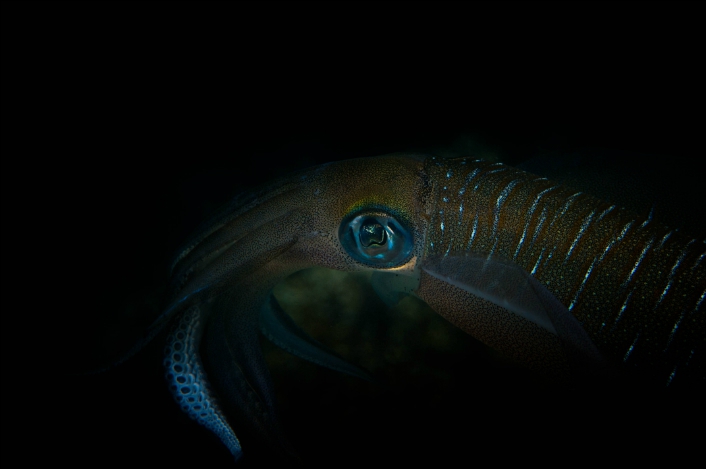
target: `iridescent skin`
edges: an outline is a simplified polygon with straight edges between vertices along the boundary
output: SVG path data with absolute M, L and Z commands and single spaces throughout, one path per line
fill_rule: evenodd
M 169 384 L 183 410 L 219 436 L 237 460 L 244 450 L 230 424 L 253 431 L 284 454 L 290 451 L 278 426 L 269 375 L 257 340 L 260 332 L 282 348 L 321 365 L 364 378 L 366 373 L 328 353 L 301 334 L 271 296 L 272 287 L 296 271 L 315 266 L 347 271 L 377 270 L 381 295 L 386 289 L 416 295 L 454 324 L 480 340 L 535 369 L 555 373 L 584 364 L 593 369 L 631 367 L 643 369 L 663 386 L 684 375 L 703 379 L 703 368 L 699 365 L 704 348 L 706 279 L 705 240 L 693 238 L 581 193 L 502 164 L 468 159 L 446 160 L 399 155 L 352 160 L 321 166 L 276 182 L 250 198 L 237 201 L 181 251 L 173 265 L 169 306 L 153 328 L 154 332 L 169 321 L 176 325 L 168 343 L 165 363 Z M 391 264 L 370 262 L 350 251 L 361 243 L 341 244 L 342 225 L 361 213 L 383 214 L 401 225 L 410 235 L 412 246 Z M 544 302 L 555 304 L 548 320 L 543 317 L 528 320 L 504 308 L 496 298 L 523 280 Z M 513 283 L 509 289 L 484 296 L 489 284 Z M 402 284 L 386 283 L 384 273 L 404 274 Z M 370 230 L 364 244 L 382 238 L 379 230 Z M 201 355 L 219 373 L 207 376 Z M 490 283 L 473 284 L 484 273 L 490 276 Z M 561 321 L 574 324 L 561 329 Z M 211 382 L 221 393 L 211 391 Z
M 427 164 L 432 181 L 440 181 L 435 186 L 436 209 L 427 236 L 428 248 L 424 255 L 466 250 L 496 254 L 515 262 L 546 286 L 574 315 L 607 359 L 653 370 L 666 384 L 678 374 L 700 369 L 690 361 L 703 351 L 706 323 L 703 310 L 706 285 L 705 242 L 670 229 L 647 218 L 641 218 L 618 207 L 539 177 L 502 165 L 462 159 Z M 478 336 L 477 327 L 471 333 Z

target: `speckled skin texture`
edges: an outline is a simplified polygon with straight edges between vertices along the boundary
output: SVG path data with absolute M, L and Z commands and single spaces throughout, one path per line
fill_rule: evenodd
M 213 384 L 229 422 L 206 424 L 219 435 L 230 435 L 228 424 L 238 436 L 240 428 L 247 428 L 277 454 L 289 459 L 292 453 L 278 424 L 269 375 L 258 342 L 258 313 L 275 285 L 295 272 L 314 266 L 347 271 L 372 269 L 351 259 L 337 238 L 343 218 L 356 211 L 383 211 L 403 221 L 415 240 L 410 259 L 388 270 L 421 279 L 415 294 L 458 327 L 534 369 L 562 370 L 572 366 L 555 335 L 491 303 L 426 273 L 424 260 L 436 256 L 454 256 L 467 252 L 496 256 L 514 263 L 538 280 L 581 324 L 611 367 L 638 369 L 661 387 L 676 379 L 703 379 L 700 363 L 705 333 L 703 306 L 706 281 L 703 239 L 694 239 L 582 193 L 516 169 L 471 158 L 451 160 L 394 155 L 384 157 L 352 160 L 320 166 L 273 183 L 256 194 L 238 199 L 185 246 L 173 264 L 169 306 L 161 319 L 162 323 L 192 311 L 205 326 L 200 355 L 195 352 L 185 360 L 202 361 Z M 237 459 L 240 449 L 230 444 L 231 451 Z
M 434 184 L 434 198 L 437 202 L 427 236 L 427 255 L 470 250 L 480 253 L 492 253 L 514 261 L 548 288 L 574 315 L 610 363 L 624 362 L 629 367 L 643 369 L 664 385 L 681 374 L 702 373 L 701 363 L 706 329 L 704 311 L 704 294 L 706 290 L 706 268 L 704 240 L 694 238 L 567 187 L 560 186 L 544 178 L 497 163 L 488 163 L 469 158 L 446 161 L 428 160 L 427 171 Z

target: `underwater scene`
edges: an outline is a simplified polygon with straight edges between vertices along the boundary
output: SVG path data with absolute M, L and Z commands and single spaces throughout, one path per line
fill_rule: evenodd
M 97 374 L 77 377 L 75 382 L 92 389 L 92 400 L 111 399 L 109 416 L 89 413 L 103 425 L 140 417 L 134 440 L 117 429 L 116 437 L 126 445 L 149 445 L 153 430 L 168 433 L 159 437 L 167 452 L 178 450 L 178 459 L 209 460 L 214 464 L 233 465 L 233 433 L 237 438 L 238 463 L 246 467 L 269 461 L 317 466 L 344 456 L 346 462 L 362 464 L 371 457 L 389 462 L 450 461 L 469 451 L 469 445 L 494 445 L 508 426 L 522 435 L 517 447 L 530 447 L 547 437 L 537 434 L 536 424 L 557 429 L 553 440 L 569 445 L 593 435 L 581 421 L 603 420 L 611 426 L 607 433 L 618 439 L 624 425 L 640 425 L 631 431 L 654 438 L 660 431 L 652 419 L 696 400 L 704 383 L 704 363 L 698 352 L 703 345 L 703 277 L 698 269 L 690 271 L 697 284 L 688 288 L 687 322 L 677 314 L 666 335 L 685 351 L 666 367 L 649 362 L 649 343 L 621 343 L 617 360 L 609 339 L 599 345 L 610 354 L 600 366 L 583 356 L 569 360 L 569 368 L 554 367 L 550 352 L 505 349 L 504 342 L 492 347 L 452 323 L 454 318 L 439 314 L 414 292 L 385 291 L 386 279 L 369 270 L 307 267 L 294 270 L 271 288 L 274 307 L 291 319 L 266 326 L 265 337 L 255 315 L 240 323 L 228 317 L 242 313 L 231 304 L 247 307 L 249 298 L 258 298 L 258 309 L 272 301 L 258 292 L 259 282 L 244 281 L 241 288 L 218 287 L 220 280 L 210 274 L 194 274 L 197 286 L 176 287 L 199 299 L 202 277 L 219 293 L 194 301 L 194 305 L 221 305 L 201 319 L 217 331 L 250 327 L 265 366 L 245 381 L 252 394 L 261 388 L 247 380 L 269 373 L 268 396 L 233 393 L 217 386 L 236 386 L 240 378 L 219 381 L 219 373 L 248 372 L 248 351 L 210 349 L 208 341 L 217 341 L 219 332 L 206 332 L 193 352 L 169 323 L 140 351 L 123 361 L 158 316 L 158 306 L 173 308 L 159 294 L 170 289 L 165 278 L 152 281 L 163 289 L 130 294 L 129 311 L 93 320 L 95 353 L 77 361 L 121 362 Z M 438 155 L 411 158 L 415 161 L 471 161 L 499 169 L 504 158 L 515 166 L 570 186 L 618 202 L 637 215 L 645 226 L 663 219 L 691 233 L 704 233 L 704 216 L 683 217 L 689 204 L 674 204 L 675 197 L 690 200 L 692 188 L 679 185 L 685 181 L 656 164 L 650 155 L 598 147 L 560 147 L 547 150 L 526 147 L 520 152 L 474 134 L 461 135 L 408 151 L 410 155 Z M 289 143 L 279 154 L 266 155 L 274 162 L 291 158 L 291 170 L 223 174 L 214 169 L 188 178 L 180 196 L 194 225 L 223 209 L 217 207 L 222 190 L 205 190 L 208 185 L 228 185 L 228 178 L 237 178 L 251 191 L 249 176 L 269 184 L 269 177 L 288 177 L 330 156 L 318 141 Z M 202 366 L 198 384 L 211 386 L 208 396 L 229 425 L 220 429 L 207 419 L 202 427 L 181 412 L 168 388 L 182 382 L 169 370 L 180 369 L 177 353 L 198 353 Z M 695 238 L 685 264 L 698 266 L 704 251 L 704 236 Z M 360 163 L 387 175 L 381 163 L 386 157 L 369 157 Z M 265 227 L 284 234 L 296 219 Z M 613 306 L 611 328 L 618 331 L 620 304 Z M 261 229 L 257 220 L 253 240 L 273 234 Z M 633 348 L 642 353 L 641 344 L 648 354 L 628 362 Z M 270 421 L 257 415 L 264 408 L 277 418 Z M 642 257 L 640 248 L 632 254 L 630 266 Z M 349 193 L 355 189 L 336 185 L 334 189 Z M 218 265 L 218 257 L 210 257 L 205 265 Z M 680 250 L 669 263 L 669 269 L 679 260 Z M 645 163 L 638 171 L 633 168 L 636 159 Z M 183 324 L 183 316 L 175 315 L 174 323 Z M 644 412 L 644 402 L 650 402 L 651 413 Z M 634 267 L 621 275 L 634 275 Z M 292 321 L 296 331 L 286 331 Z
M 3 41 L 2 234 L 2 467 L 26 460 L 77 467 L 118 466 L 223 467 L 409 465 L 565 463 L 666 455 L 677 465 L 699 447 L 688 443 L 692 426 L 701 424 L 706 383 L 706 207 L 704 196 L 702 125 L 692 114 L 704 104 L 694 67 L 689 11 L 646 6 L 642 12 L 655 21 L 634 21 L 636 6 L 473 4 L 471 13 L 450 6 L 383 4 L 379 6 L 264 3 L 65 4 L 4 7 Z M 651 25 L 673 25 L 673 36 Z

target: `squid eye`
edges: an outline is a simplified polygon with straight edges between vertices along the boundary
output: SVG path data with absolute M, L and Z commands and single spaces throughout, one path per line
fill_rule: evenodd
M 410 258 L 413 247 L 413 239 L 409 230 L 399 221 L 391 215 L 381 212 L 351 214 L 344 218 L 339 229 L 339 238 L 346 252 L 355 260 L 364 264 L 376 267 L 394 267 L 402 264 Z

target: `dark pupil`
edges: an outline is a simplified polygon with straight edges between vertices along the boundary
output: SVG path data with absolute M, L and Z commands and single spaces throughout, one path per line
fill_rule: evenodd
M 360 231 L 360 239 L 361 243 L 364 247 L 368 247 L 373 244 L 381 245 L 385 244 L 386 233 L 381 224 L 374 220 L 369 220 L 362 225 Z

